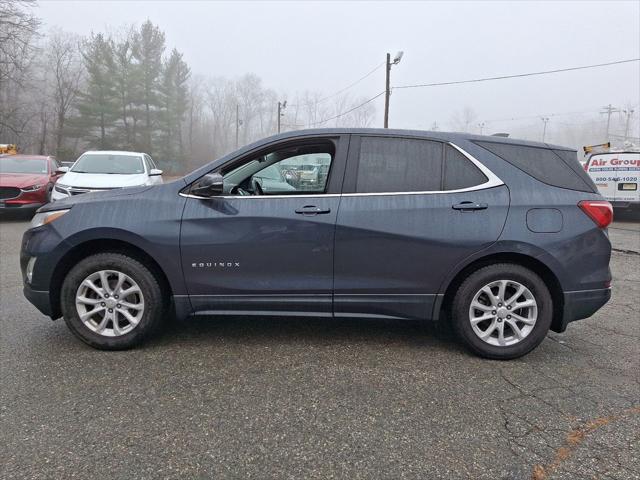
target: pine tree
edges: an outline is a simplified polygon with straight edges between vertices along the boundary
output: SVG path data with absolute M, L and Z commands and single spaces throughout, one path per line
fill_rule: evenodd
M 138 62 L 137 67 L 139 74 L 140 96 L 136 99 L 136 103 L 143 108 L 143 117 L 142 140 L 140 145 L 145 152 L 152 153 L 154 123 L 159 105 L 158 92 L 159 80 L 162 70 L 162 57 L 165 47 L 165 36 L 163 32 L 147 20 L 134 35 L 133 42 L 133 56 Z
M 174 49 L 168 59 L 163 63 L 162 80 L 159 91 L 159 97 L 161 105 L 161 144 L 163 148 L 162 154 L 158 157 L 161 161 L 166 158 L 168 169 L 176 169 L 184 160 L 184 148 L 182 140 L 182 126 L 188 107 L 188 82 L 190 75 L 190 70 L 183 58 L 181 53 Z
M 115 69 L 113 55 L 113 43 L 102 34 L 97 34 L 90 37 L 83 45 L 82 54 L 88 77 L 86 91 L 79 95 L 78 109 L 80 116 L 74 122 L 84 138 L 93 146 L 103 149 L 110 148 L 115 142 L 111 136 L 117 116 L 117 98 L 113 73 Z
M 117 143 L 124 149 L 132 150 L 136 148 L 136 140 L 138 117 L 138 110 L 135 104 L 136 94 L 138 93 L 139 73 L 134 62 L 133 51 L 133 33 L 131 32 L 124 37 L 115 42 L 114 49 L 114 75 L 115 89 L 118 101 L 118 108 L 119 120 L 115 134 L 118 140 Z

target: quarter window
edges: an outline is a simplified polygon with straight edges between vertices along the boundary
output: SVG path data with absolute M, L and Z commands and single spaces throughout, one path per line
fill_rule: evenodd
M 480 141 L 475 143 L 513 165 L 534 178 L 546 184 L 562 188 L 588 192 L 594 192 L 594 184 L 590 180 L 584 179 L 585 175 L 581 174 L 577 165 L 572 166 L 573 156 L 570 163 L 566 155 L 543 147 L 504 143 Z M 577 163 L 577 156 L 575 162 Z
M 433 191 L 441 190 L 442 168 L 442 143 L 424 140 L 396 138 L 362 137 L 361 141 L 356 186 L 356 191 L 360 193 Z

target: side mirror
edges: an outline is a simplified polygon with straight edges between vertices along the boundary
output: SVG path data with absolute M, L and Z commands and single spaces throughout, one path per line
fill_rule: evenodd
M 149 175 L 152 176 L 158 176 L 163 174 L 163 170 L 159 169 L 152 169 L 149 171 Z
M 223 176 L 219 173 L 211 173 L 202 177 L 191 189 L 191 194 L 204 197 L 211 197 L 222 194 L 224 183 Z
M 69 171 L 69 167 L 65 166 L 61 166 L 57 168 L 55 173 L 58 174 L 63 174 L 68 172 Z

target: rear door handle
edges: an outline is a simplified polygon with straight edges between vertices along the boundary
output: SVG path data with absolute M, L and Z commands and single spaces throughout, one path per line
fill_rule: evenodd
M 295 214 L 310 215 L 327 214 L 331 212 L 330 208 L 321 208 L 317 206 L 312 205 L 308 205 L 301 208 L 295 210 Z
M 463 211 L 468 211 L 483 210 L 488 208 L 488 205 L 486 203 L 482 203 L 467 201 L 462 202 L 452 206 L 453 209 Z

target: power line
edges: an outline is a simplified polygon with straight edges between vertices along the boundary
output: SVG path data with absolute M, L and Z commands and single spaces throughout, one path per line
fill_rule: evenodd
M 591 113 L 596 113 L 600 112 L 600 109 L 595 108 L 588 110 L 566 112 L 550 113 L 544 113 L 533 115 L 524 116 L 518 117 L 507 117 L 496 119 L 486 119 L 482 121 L 490 123 L 508 122 L 513 121 L 532 119 L 536 119 L 542 116 L 547 117 L 555 117 L 573 115 L 581 115 Z M 637 108 L 638 104 L 635 104 L 630 106 L 633 108 Z M 596 121 L 595 119 L 592 121 Z
M 630 59 L 604 63 L 550 70 L 526 73 L 519 74 L 498 76 L 474 79 L 467 80 L 443 82 L 409 85 L 393 87 L 393 89 L 402 89 L 440 86 L 473 83 L 514 78 L 518 78 L 532 76 L 536 76 L 571 71 L 609 66 L 614 65 L 640 61 L 640 57 L 634 59 Z
M 348 90 L 367 78 L 374 73 L 383 66 L 385 65 L 385 62 L 382 62 L 366 74 L 354 82 L 332 94 L 310 103 L 316 105 L 327 100 L 335 97 Z M 290 107 L 305 106 L 300 104 L 291 104 Z
M 381 96 L 386 93 L 383 91 L 373 97 L 372 97 L 360 104 L 344 112 L 338 114 L 332 117 L 317 122 L 310 123 L 306 126 L 310 127 L 320 125 L 348 114 L 360 108 Z

